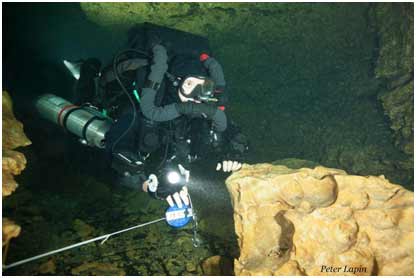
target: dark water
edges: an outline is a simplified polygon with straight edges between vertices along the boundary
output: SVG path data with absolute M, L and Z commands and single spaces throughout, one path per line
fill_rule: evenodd
M 292 157 L 314 161 L 326 166 L 344 169 L 353 174 L 374 175 L 385 174 L 387 178 L 412 188 L 413 174 L 399 168 L 397 163 L 407 158 L 394 148 L 391 133 L 376 96 L 382 85 L 372 76 L 377 38 L 366 19 L 367 5 L 356 5 L 341 7 L 333 20 L 324 25 L 311 17 L 320 9 L 325 10 L 328 6 L 306 6 L 303 14 L 292 14 L 300 23 L 292 26 L 292 34 L 282 41 L 266 41 L 261 34 L 240 32 L 212 36 L 212 45 L 225 70 L 227 80 L 232 92 L 231 115 L 249 136 L 253 150 L 248 157 L 249 162 L 263 162 Z M 166 206 L 142 193 L 113 186 L 102 162 L 102 156 L 95 151 L 81 146 L 57 128 L 35 117 L 32 102 L 35 97 L 44 93 L 53 93 L 65 97 L 71 96 L 73 80 L 62 64 L 62 59 L 73 60 L 95 56 L 108 62 L 125 41 L 125 34 L 115 34 L 87 20 L 77 4 L 7 4 L 3 5 L 3 88 L 11 92 L 17 118 L 24 123 L 26 132 L 33 145 L 21 150 L 28 158 L 28 167 L 17 179 L 21 185 L 14 195 L 4 200 L 2 213 L 22 226 L 22 234 L 11 242 L 8 263 L 30 256 L 161 217 Z M 214 255 L 222 255 L 231 258 L 239 255 L 233 230 L 232 211 L 228 195 L 223 182 L 224 176 L 212 176 L 202 168 L 196 170 L 194 182 L 190 188 L 200 220 L 200 236 L 204 243 L 198 248 L 192 247 L 192 229 L 172 230 L 164 222 L 112 238 L 103 245 L 93 244 L 52 257 L 56 267 L 56 274 L 65 275 L 77 274 L 72 270 L 84 263 L 109 263 L 131 275 L 171 275 L 202 274 L 199 264 L 204 258 Z M 11 275 L 36 275 L 41 273 L 39 267 L 49 259 L 44 259 L 5 272 Z M 230 55 L 235 48 L 244 55 Z

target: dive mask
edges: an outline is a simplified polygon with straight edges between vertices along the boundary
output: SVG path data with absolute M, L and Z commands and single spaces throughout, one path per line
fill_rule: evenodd
M 216 101 L 214 97 L 214 93 L 215 85 L 214 81 L 206 77 L 198 76 L 188 76 L 184 78 L 179 88 L 179 95 L 180 99 L 184 102 L 191 100 L 203 102 Z

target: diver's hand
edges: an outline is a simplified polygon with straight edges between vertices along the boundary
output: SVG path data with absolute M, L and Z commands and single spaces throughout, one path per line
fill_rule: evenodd
M 143 182 L 142 186 L 142 190 L 145 192 L 150 192 L 154 193 L 157 191 L 158 185 L 158 180 L 156 175 L 152 174 L 151 174 L 147 180 Z
M 225 161 L 225 160 L 221 163 L 217 163 L 216 171 L 220 171 L 222 169 L 223 172 L 231 172 L 238 171 L 240 168 L 241 170 L 242 165 L 240 162 L 234 161 L 229 161 L 231 160 Z
M 190 202 L 190 201 L 188 197 L 188 191 L 186 186 L 185 186 L 183 187 L 182 187 L 181 191 L 173 193 L 173 194 L 166 197 L 166 201 L 167 201 L 170 207 L 174 207 L 175 203 L 178 208 L 182 208 L 183 204 L 189 206 Z

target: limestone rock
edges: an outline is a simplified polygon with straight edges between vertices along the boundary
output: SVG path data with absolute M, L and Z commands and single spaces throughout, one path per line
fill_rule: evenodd
M 13 193 L 18 186 L 13 176 L 20 174 L 26 165 L 26 159 L 22 153 L 12 150 L 21 146 L 26 146 L 32 143 L 30 141 L 23 132 L 23 124 L 17 120 L 14 115 L 12 101 L 9 94 L 5 91 L 3 91 L 2 98 L 2 150 L 3 154 L 2 159 L 2 175 L 3 179 L 2 186 L 2 197 L 8 196 Z M 2 243 L 4 247 L 7 244 L 11 238 L 16 237 L 20 234 L 20 227 L 12 221 L 6 218 L 3 218 L 2 227 L 3 238 Z
M 125 276 L 126 274 L 124 270 L 120 269 L 116 266 L 114 264 L 106 263 L 93 262 L 89 263 L 86 263 L 79 266 L 71 270 L 72 275 L 81 275 L 85 276 L 89 275 L 110 276 Z
M 13 112 L 13 104 L 10 96 L 7 91 L 3 91 L 2 98 L 2 135 L 3 133 L 2 142 L 2 149 L 14 149 L 21 146 L 26 146 L 31 144 L 31 142 L 24 133 L 23 128 L 23 124 L 16 119 Z
M 18 185 L 13 176 L 20 174 L 22 170 L 26 167 L 26 160 L 25 156 L 21 153 L 16 151 L 8 150 L 3 149 L 2 165 L 3 183 L 2 197 L 9 196 L 16 189 Z
M 202 263 L 202 267 L 204 275 L 215 276 L 229 275 L 233 275 L 232 270 L 232 263 L 230 259 L 226 257 L 217 255 L 215 256 L 209 257 L 205 259 Z
M 413 193 L 396 184 L 392 184 L 382 176 L 352 176 L 341 170 L 322 167 L 294 169 L 290 169 L 284 166 L 265 164 L 246 165 L 239 171 L 230 176 L 226 182 L 233 203 L 235 228 L 240 248 L 240 256 L 235 262 L 235 275 L 413 275 Z
M 2 173 L 3 177 L 2 192 L 2 196 L 8 196 L 17 188 L 17 184 L 12 176 L 17 175 L 25 168 L 26 162 L 24 155 L 16 151 L 11 151 L 14 149 L 21 146 L 27 146 L 31 143 L 24 133 L 22 123 L 17 120 L 14 115 L 12 101 L 9 94 L 5 91 L 3 91 L 2 98 L 2 135 L 3 133 L 2 142 L 2 148 L 3 152 L 2 163 Z
M 11 239 L 18 236 L 19 235 L 21 230 L 20 226 L 16 224 L 12 221 L 7 218 L 2 218 L 2 246 L 5 246 L 10 240 Z

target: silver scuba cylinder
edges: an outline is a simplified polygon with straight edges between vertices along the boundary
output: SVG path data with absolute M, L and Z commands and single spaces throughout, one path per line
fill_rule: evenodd
M 78 106 L 60 97 L 50 94 L 45 94 L 38 98 L 35 104 L 37 110 L 43 118 L 63 127 L 71 133 L 79 137 L 83 141 L 88 144 L 100 148 L 105 148 L 105 134 L 110 128 L 112 121 L 108 118 L 104 116 L 97 110 L 91 107 L 85 106 Z

